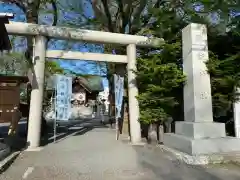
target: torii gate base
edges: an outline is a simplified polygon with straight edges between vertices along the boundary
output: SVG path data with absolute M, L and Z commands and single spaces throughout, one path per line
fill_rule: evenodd
M 212 102 L 210 79 L 205 63 L 208 59 L 207 31 L 205 25 L 195 24 L 191 24 L 184 28 L 182 33 L 183 53 L 183 63 L 184 71 L 187 75 L 187 83 L 184 88 L 184 111 L 185 121 L 181 122 L 176 122 L 175 129 L 175 134 L 171 133 L 164 135 L 164 145 L 179 150 L 184 153 L 177 152 L 189 164 L 206 164 L 215 161 L 220 162 L 224 160 L 224 157 L 230 157 L 221 155 L 221 153 L 226 153 L 240 151 L 240 139 L 232 137 L 226 137 L 225 124 L 221 123 L 213 123 Z

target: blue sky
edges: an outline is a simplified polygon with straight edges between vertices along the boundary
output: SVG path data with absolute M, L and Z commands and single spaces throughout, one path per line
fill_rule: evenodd
M 105 75 L 104 63 L 101 63 L 101 68 L 98 63 L 90 61 L 83 61 L 79 60 L 75 61 L 69 60 L 57 60 L 63 68 L 71 70 L 78 73 L 87 74 Z M 58 40 L 52 39 L 49 44 L 48 49 L 68 50 L 86 52 L 99 52 L 99 53 L 103 52 L 103 48 L 101 45 L 89 44 L 78 42 L 71 42 L 62 40 Z M 11 12 L 15 14 L 15 17 L 13 21 L 19 21 L 23 22 L 26 20 L 24 15 L 19 8 L 14 5 L 6 5 L 2 3 L 0 5 L 0 12 Z M 59 21 L 61 25 L 68 22 L 76 22 L 76 25 L 80 20 L 80 15 L 75 12 L 63 11 L 59 11 Z M 15 51 L 23 51 L 26 47 L 26 39 L 23 37 L 17 37 L 14 41 L 13 45 Z M 42 12 L 39 18 L 40 24 L 51 24 L 53 18 L 51 14 L 44 12 Z M 92 17 L 93 15 L 92 9 L 86 3 L 84 7 L 84 12 L 85 16 Z M 106 88 L 108 85 L 107 79 L 103 79 L 103 83 Z M 72 0 L 64 1 L 66 0 L 62 0 L 62 6 Z

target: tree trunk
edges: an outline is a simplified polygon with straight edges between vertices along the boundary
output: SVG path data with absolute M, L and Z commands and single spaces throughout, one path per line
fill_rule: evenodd
M 38 24 L 38 13 L 40 4 L 40 0 L 38 0 L 27 4 L 27 8 L 28 10 L 26 12 L 26 17 L 27 23 Z M 28 59 L 29 66 L 30 68 L 34 67 L 32 65 L 33 46 L 33 39 L 30 35 L 30 37 L 27 37 L 27 49 L 25 54 L 27 61 Z
M 158 128 L 157 124 L 153 123 L 149 125 L 148 130 L 148 143 L 151 144 L 158 144 L 158 134 L 157 136 L 158 131 L 157 128 Z
M 159 124 L 157 129 L 158 141 L 159 144 L 163 144 L 163 138 L 164 132 L 164 128 L 163 124 Z
M 123 107 L 124 112 L 122 113 L 124 114 L 123 119 L 123 124 L 122 128 L 123 134 L 128 135 L 130 138 L 130 127 L 129 122 L 130 124 L 129 120 L 128 105 L 127 100 L 126 102 L 126 98 L 124 98 Z
M 163 124 L 157 123 L 153 123 L 149 125 L 148 130 L 148 135 L 147 140 L 148 138 L 148 143 L 153 144 L 160 144 L 158 143 L 162 144 L 163 142 L 164 129 Z
M 168 118 L 164 123 L 166 131 L 166 133 L 171 133 L 172 131 L 172 125 L 173 119 L 172 118 Z

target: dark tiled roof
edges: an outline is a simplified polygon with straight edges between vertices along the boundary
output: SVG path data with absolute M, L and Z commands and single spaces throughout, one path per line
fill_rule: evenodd
M 99 92 L 104 90 L 103 84 L 102 81 L 102 77 L 98 76 L 87 76 L 89 77 L 85 77 L 83 78 L 87 80 L 84 82 L 86 82 L 88 86 L 91 91 L 99 91 Z

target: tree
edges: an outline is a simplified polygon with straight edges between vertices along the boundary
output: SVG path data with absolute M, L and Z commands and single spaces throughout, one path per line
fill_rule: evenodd
M 146 55 L 141 56 L 138 60 L 137 75 L 137 79 L 139 90 L 139 97 L 138 97 L 140 108 L 140 120 L 144 123 L 149 124 L 159 122 L 161 123 L 171 116 L 173 111 L 174 106 L 178 105 L 178 103 L 174 93 L 173 94 L 174 90 L 183 84 L 185 77 L 182 72 L 182 68 L 177 65 L 177 61 L 179 57 L 181 49 L 181 45 L 178 41 L 177 43 L 164 45 L 161 53 Z
M 52 26 L 56 26 L 58 19 L 58 13 L 57 4 L 56 0 L 3 0 L 4 3 L 13 4 L 20 8 L 25 15 L 26 15 L 26 19 L 27 23 L 29 23 L 38 24 L 39 20 L 39 14 L 41 9 L 41 5 L 44 9 L 47 4 L 51 4 L 52 5 L 52 9 L 53 19 Z M 27 49 L 25 53 L 26 58 L 29 64 L 30 69 L 32 66 L 32 61 L 33 45 L 33 41 L 32 37 L 27 37 Z
M 90 23 L 94 24 L 96 28 L 106 31 L 117 33 L 124 33 L 136 35 L 141 35 L 154 36 L 164 38 L 168 41 L 172 40 L 179 36 L 180 31 L 178 30 L 186 24 L 189 19 L 189 16 L 193 16 L 196 6 L 195 1 L 167 0 L 107 0 L 89 0 L 88 2 L 90 3 L 94 12 L 94 17 L 90 19 Z M 109 85 L 110 91 L 114 89 L 113 87 L 112 74 L 115 72 L 123 76 L 126 74 L 125 67 L 121 65 L 109 64 L 107 65 Z M 105 51 L 112 53 L 113 49 L 117 54 L 126 54 L 125 47 L 105 46 Z M 183 22 L 179 20 L 183 18 L 185 19 Z M 112 95 L 114 94 L 112 91 Z
M 21 54 L 16 52 L 12 52 L 14 53 L 6 53 L 2 56 L 0 56 L 0 72 L 5 75 L 16 75 L 21 76 L 26 74 L 28 70 L 28 66 L 24 55 Z
M 173 118 L 177 116 L 180 120 L 179 112 L 175 111 L 182 107 L 182 93 L 180 96 L 185 78 L 181 65 L 177 62 L 181 57 L 181 43 L 178 42 L 170 44 L 165 44 L 162 48 L 160 52 L 142 54 L 138 61 L 137 73 L 136 72 L 139 91 L 138 102 L 139 100 L 140 114 L 140 121 L 142 125 L 143 132 L 146 131 L 143 134 L 150 142 L 157 137 L 158 142 L 161 142 L 162 135 L 164 122 L 166 122 L 169 118 Z M 179 114 L 174 114 L 177 112 Z
M 44 87 L 45 91 L 44 92 L 43 107 L 44 105 L 43 109 L 48 108 L 50 99 L 52 96 L 52 91 L 50 95 L 49 92 L 47 88 L 49 81 L 49 79 L 52 79 L 53 75 L 58 74 L 64 74 L 65 72 L 66 71 L 62 68 L 60 66 L 56 61 L 52 60 L 47 60 L 45 66 L 46 67 L 45 70 L 45 82 Z
M 229 135 L 234 135 L 233 109 L 233 103 L 239 100 L 240 95 L 237 90 L 240 86 L 240 64 L 239 66 L 240 58 L 240 44 L 239 25 L 239 21 L 229 32 L 217 36 L 213 39 L 214 35 L 210 40 L 209 49 L 211 50 L 210 59 L 207 64 L 209 72 L 211 76 L 212 93 L 214 118 L 215 121 L 222 122 L 226 123 L 227 131 Z
M 46 63 L 45 76 L 48 77 L 49 77 L 55 74 L 64 74 L 64 69 L 60 67 L 59 63 L 55 62 L 57 61 L 51 60 L 47 60 Z
M 6 53 L 2 56 L 0 58 L 0 68 L 1 74 L 5 75 L 14 76 L 27 76 L 28 70 L 28 64 L 24 54 L 23 54 L 19 52 L 13 52 L 9 53 Z M 62 74 L 64 73 L 64 69 L 60 67 L 60 66 L 57 62 L 52 60 L 47 60 L 49 61 L 46 61 L 45 75 L 45 79 L 47 79 L 53 75 L 57 73 Z M 27 90 L 26 86 L 21 87 L 21 100 L 26 102 L 28 98 L 27 95 Z
M 85 17 L 85 21 L 88 25 L 91 24 L 93 28 L 97 29 L 116 33 L 120 33 L 135 34 L 139 33 L 141 29 L 147 25 L 152 17 L 149 12 L 150 8 L 154 7 L 158 8 L 162 2 L 159 0 L 147 1 L 149 0 L 127 0 L 129 1 L 123 0 L 89 0 L 78 2 L 80 1 L 69 1 L 69 6 L 72 7 L 72 10 L 81 14 L 81 17 Z M 109 88 L 112 96 L 114 95 L 113 90 L 113 79 L 112 74 L 116 73 L 124 77 L 126 73 L 125 69 L 125 65 L 119 65 L 108 63 L 107 66 L 107 75 L 109 82 Z M 118 47 L 111 45 L 104 45 L 104 51 L 112 53 L 113 51 L 117 54 L 125 54 L 126 52 L 125 47 Z M 84 7 L 91 7 L 94 13 L 93 17 L 87 17 L 83 12 Z M 111 100 L 114 100 L 114 97 L 112 97 Z M 110 103 L 113 104 L 113 102 Z

